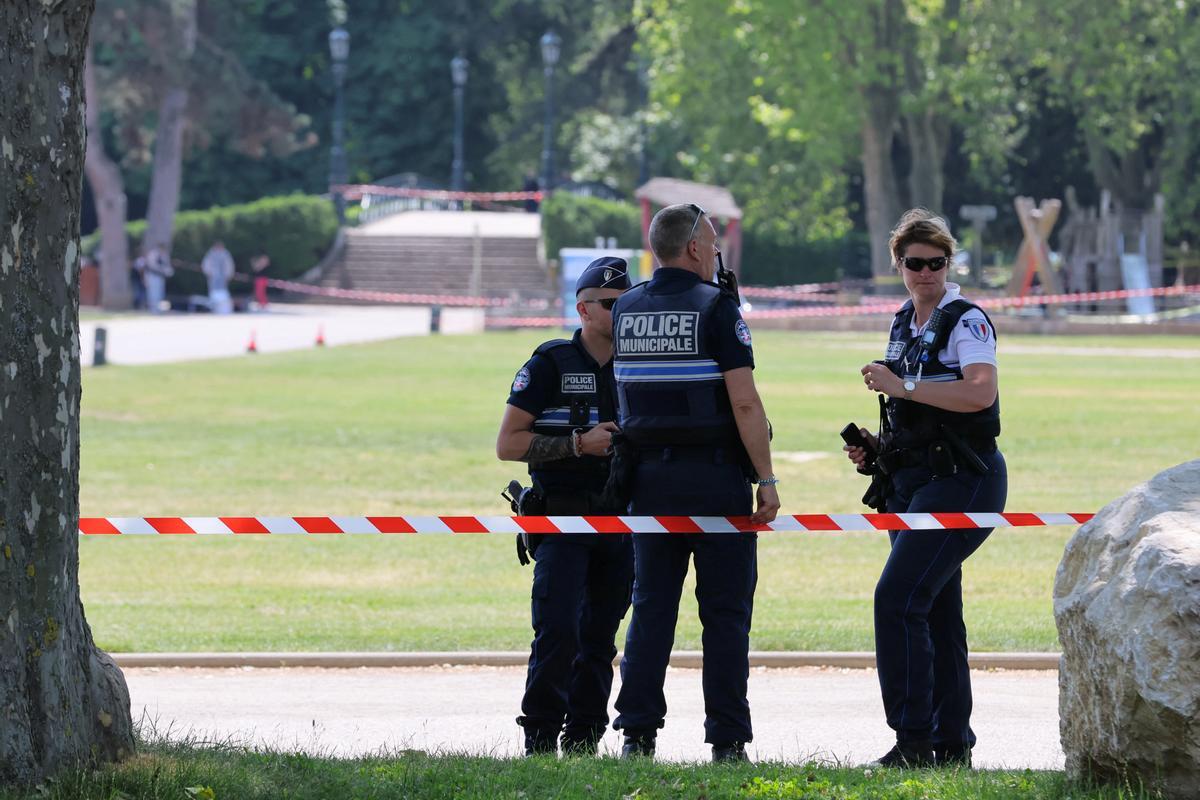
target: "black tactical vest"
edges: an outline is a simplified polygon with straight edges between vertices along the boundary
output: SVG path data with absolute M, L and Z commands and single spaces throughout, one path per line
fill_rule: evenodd
M 545 355 L 554 362 L 558 375 L 558 388 L 553 400 L 533 423 L 533 433 L 555 436 L 566 436 L 579 427 L 585 431 L 604 421 L 615 421 L 615 404 L 611 394 L 611 386 L 596 369 L 595 362 L 581 352 L 582 344 L 574 340 L 557 339 L 545 342 L 534 351 L 535 355 Z M 529 472 L 539 484 L 550 487 L 566 484 L 587 487 L 596 491 L 602 489 L 607 478 L 609 458 L 585 455 L 546 462 L 529 463 Z
M 888 450 L 922 447 L 941 437 L 938 426 L 944 425 L 969 441 L 982 442 L 1000 435 L 999 393 L 990 407 L 976 412 L 953 412 L 898 397 L 891 397 L 886 404 L 887 421 L 891 431 L 885 437 L 884 447 Z M 943 307 L 944 316 L 931 346 L 923 349 L 921 345 L 923 335 L 913 336 L 910 328 L 914 310 L 910 299 L 895 316 L 891 329 L 886 363 L 891 371 L 903 380 L 917 380 L 918 372 L 923 383 L 962 380 L 962 368 L 946 366 L 938 360 L 938 354 L 945 348 L 951 333 L 968 310 L 979 307 L 965 300 L 957 299 Z M 992 321 L 983 313 L 990 326 Z
M 680 292 L 661 294 L 651 291 L 652 284 L 639 284 L 621 296 L 613 311 L 614 365 L 620 411 L 620 428 L 635 445 L 647 447 L 667 445 L 690 446 L 741 446 L 722 372 L 707 347 L 705 334 L 722 291 L 714 284 L 699 281 Z

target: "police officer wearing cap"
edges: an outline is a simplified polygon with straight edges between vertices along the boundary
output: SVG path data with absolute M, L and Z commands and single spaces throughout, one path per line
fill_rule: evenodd
M 701 207 L 691 204 L 665 207 L 652 219 L 648 242 L 659 264 L 651 280 L 632 289 L 619 299 L 613 311 L 614 354 L 622 433 L 638 450 L 629 510 L 634 515 L 748 516 L 758 524 L 773 520 L 780 506 L 771 463 L 768 422 L 753 380 L 751 334 L 739 311 L 736 291 L 724 291 L 714 280 L 719 257 L 716 229 Z M 757 571 L 755 532 L 683 534 L 634 533 L 635 569 L 632 618 L 627 633 L 614 726 L 624 732 L 624 756 L 653 755 L 657 731 L 663 727 L 667 708 L 663 688 L 675 630 L 682 587 L 690 559 L 696 571 L 696 592 L 703 631 L 703 691 L 705 702 L 705 735 L 715 761 L 746 760 L 744 745 L 753 739 L 747 692 L 749 636 Z M 757 512 L 753 507 L 752 486 L 757 483 Z
M 891 236 L 890 249 L 910 297 L 894 318 L 884 360 L 865 365 L 860 371 L 866 387 L 886 398 L 879 437 L 859 430 L 876 454 L 870 504 L 888 512 L 1002 512 L 1008 495 L 1006 464 L 996 444 L 1000 426 L 995 330 L 985 311 L 961 297 L 958 285 L 946 281 L 956 244 L 945 221 L 923 208 L 905 213 Z M 968 766 L 976 737 L 970 726 L 972 696 L 962 601 L 962 564 L 992 532 L 987 528 L 927 531 L 890 531 L 891 550 L 875 590 L 874 607 L 877 664 L 887 722 L 896 732 L 897 744 L 876 763 L 893 767 Z M 872 457 L 861 447 L 846 446 L 850 460 L 868 468 Z
M 561 741 L 564 754 L 595 754 L 608 721 L 607 706 L 612 684 L 616 631 L 629 606 L 632 575 L 632 548 L 629 535 L 570 533 L 535 538 L 531 609 L 534 633 L 519 724 L 524 728 L 526 755 L 555 754 Z M 606 483 L 613 435 L 618 431 L 612 361 L 612 304 L 629 286 L 626 261 L 606 256 L 592 262 L 576 283 L 577 308 L 583 325 L 570 340 L 551 340 L 540 345 L 514 378 L 497 441 L 499 459 L 528 462 L 537 509 L 522 508 L 522 514 L 582 515 L 602 512 L 596 502 Z

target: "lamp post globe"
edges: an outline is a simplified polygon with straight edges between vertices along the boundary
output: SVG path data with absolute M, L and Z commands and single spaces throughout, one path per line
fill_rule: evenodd
M 465 87 L 468 76 L 469 61 L 460 54 L 451 60 L 450 65 L 454 97 L 454 122 L 453 157 L 451 183 L 452 191 L 465 191 L 464 131 L 464 101 Z
M 561 53 L 561 38 L 552 31 L 548 31 L 539 39 L 544 68 L 545 90 L 545 111 L 543 135 L 542 164 L 542 191 L 547 192 L 553 188 L 554 178 L 553 127 L 554 105 L 554 70 Z
M 335 92 L 335 99 L 332 129 L 329 182 L 340 226 L 345 224 L 345 199 L 342 191 L 333 189 L 348 183 L 348 173 L 344 143 L 344 86 L 350 43 L 350 34 L 340 26 L 331 31 L 328 38 L 331 58 Z

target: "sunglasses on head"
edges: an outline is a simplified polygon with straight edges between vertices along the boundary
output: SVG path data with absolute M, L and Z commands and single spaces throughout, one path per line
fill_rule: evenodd
M 909 270 L 915 272 L 920 272 L 923 268 L 928 267 L 931 272 L 937 272 L 949 265 L 951 259 L 947 256 L 941 256 L 930 258 L 925 258 L 909 256 L 903 256 L 898 259 L 899 264 Z
M 690 231 L 687 241 L 690 242 L 696 233 L 699 221 L 706 215 L 706 211 L 699 206 L 693 203 L 688 207 L 696 212 L 696 216 Z
M 618 298 L 605 298 L 597 300 L 585 300 L 584 303 L 590 303 L 599 304 L 603 309 L 611 311 L 615 304 Z

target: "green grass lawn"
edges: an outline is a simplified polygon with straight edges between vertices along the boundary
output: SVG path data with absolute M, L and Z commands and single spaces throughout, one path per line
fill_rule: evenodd
M 498 493 L 509 478 L 524 476 L 522 465 L 498 463 L 492 447 L 511 376 L 544 335 L 535 332 L 511 332 L 462 337 L 409 338 L 381 344 L 153 367 L 107 367 L 84 372 L 81 509 L 85 516 L 508 513 Z M 521 649 L 529 644 L 529 570 L 518 567 L 509 536 L 89 538 L 81 539 L 81 583 L 89 621 L 101 646 L 114 651 L 171 650 Z M 1094 511 L 1138 483 L 1200 451 L 1194 399 L 1200 391 L 1200 361 L 1145 355 L 1144 349 L 1195 349 L 1195 339 L 1007 337 L 1001 340 L 1002 444 L 1010 469 L 1010 511 Z M 756 335 L 757 380 L 775 430 L 776 465 L 785 513 L 861 511 L 863 481 L 843 458 L 837 432 L 848 420 L 874 427 L 877 408 L 856 370 L 882 350 L 882 336 L 761 332 Z M 872 641 L 870 599 L 888 545 L 883 534 L 764 534 L 760 540 L 760 573 L 752 647 L 763 649 L 869 649 Z M 1057 649 L 1049 593 L 1068 528 L 999 530 L 965 567 L 967 621 L 975 649 Z M 686 589 L 676 646 L 698 648 L 699 630 L 690 589 Z M 1134 349 L 1126 355 L 1055 355 L 1063 347 Z M 823 453 L 811 462 L 789 454 Z
M 753 765 L 703 765 L 656 763 L 646 759 L 498 759 L 405 751 L 355 759 L 337 759 L 218 746 L 199 747 L 185 743 L 159 743 L 144 747 L 135 758 L 91 772 L 71 772 L 29 793 L 0 790 L 0 800 L 105 800 L 141 798 L 179 798 L 201 800 L 368 798 L 467 798 L 518 800 L 534 798 L 645 800 L 739 798 L 743 800 L 999 800 L 1006 797 L 1042 800 L 1149 800 L 1159 795 L 1138 785 L 1100 787 L 1069 781 L 1062 772 L 1010 771 L 889 770 L 769 762 Z

